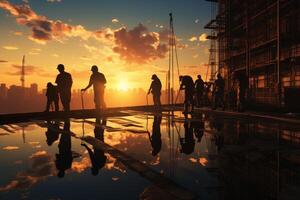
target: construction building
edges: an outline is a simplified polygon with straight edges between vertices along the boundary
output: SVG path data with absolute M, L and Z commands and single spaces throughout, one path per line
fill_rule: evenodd
M 226 88 L 228 92 L 234 83 L 234 76 L 244 77 L 247 81 L 247 102 L 256 106 L 260 105 L 271 108 L 294 108 L 299 109 L 299 104 L 296 99 L 300 97 L 300 17 L 299 0 L 209 0 L 217 9 L 215 17 L 204 27 L 217 34 L 208 36 L 208 39 L 214 40 L 218 43 L 216 48 L 217 56 L 217 63 L 218 71 L 226 78 Z

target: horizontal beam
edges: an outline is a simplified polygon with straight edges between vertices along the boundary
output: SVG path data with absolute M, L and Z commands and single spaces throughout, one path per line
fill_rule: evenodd
M 123 111 L 135 111 L 152 112 L 156 112 L 156 111 L 152 105 L 147 105 L 149 106 L 138 106 L 122 107 L 108 108 L 103 111 L 98 111 L 94 109 L 76 110 L 72 110 L 69 112 L 65 112 L 61 111 L 57 112 L 35 112 L 27 113 L 5 114 L 1 114 L 0 117 L 0 125 L 11 123 L 30 122 L 28 121 L 37 120 L 62 119 L 65 118 L 82 118 L 105 117 L 126 116 L 130 115 L 127 113 Z M 171 105 L 163 105 L 162 107 L 162 111 L 169 111 L 173 109 Z M 177 104 L 174 106 L 180 106 L 183 104 Z

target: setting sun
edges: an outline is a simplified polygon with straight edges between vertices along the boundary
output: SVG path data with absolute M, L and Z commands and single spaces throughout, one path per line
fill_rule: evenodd
M 129 87 L 128 81 L 124 80 L 120 80 L 119 84 L 118 85 L 118 89 L 122 91 L 126 91 L 130 88 Z

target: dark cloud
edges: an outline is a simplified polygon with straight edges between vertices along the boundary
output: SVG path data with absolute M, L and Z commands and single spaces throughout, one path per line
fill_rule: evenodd
M 0 63 L 7 63 L 9 61 L 5 60 L 0 60 Z
M 42 68 L 37 66 L 30 65 L 26 65 L 25 68 L 25 75 L 31 75 L 35 74 L 39 76 L 46 77 L 54 77 L 57 75 L 54 73 L 50 73 Z M 20 76 L 21 72 L 21 70 L 22 66 L 20 65 L 13 64 L 12 66 L 11 64 L 11 71 L 6 71 L 6 74 L 12 76 Z
M 2 187 L 0 187 L 0 192 L 2 192 L 17 189 L 26 189 L 30 188 L 35 184 L 40 181 L 46 178 L 55 174 L 55 166 L 51 156 L 44 151 L 39 151 L 30 156 L 29 160 L 31 163 L 31 168 L 30 168 L 25 171 L 18 173 L 14 180 L 13 180 L 6 185 Z
M 13 64 L 12 66 L 12 70 L 11 71 L 7 71 L 6 74 L 8 75 L 15 76 L 19 76 L 21 73 L 22 66 L 21 65 L 17 65 Z M 37 71 L 37 67 L 35 66 L 30 65 L 26 65 L 25 74 L 27 75 L 31 75 Z
M 154 32 L 149 32 L 147 28 L 144 25 L 140 24 L 129 31 L 125 28 L 122 28 L 114 32 L 115 40 L 115 45 L 116 45 L 113 49 L 114 52 L 119 54 L 121 58 L 130 63 L 144 63 L 155 60 L 159 58 L 164 58 L 168 50 L 166 43 L 161 43 L 159 38 L 159 34 Z

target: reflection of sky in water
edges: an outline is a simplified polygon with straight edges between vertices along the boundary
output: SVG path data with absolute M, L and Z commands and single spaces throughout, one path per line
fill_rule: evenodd
M 208 199 L 217 199 L 224 184 L 220 178 L 220 167 L 222 167 L 222 173 L 229 174 L 227 166 L 235 170 L 235 165 L 241 165 L 246 157 L 256 164 L 250 167 L 256 166 L 260 169 L 266 169 L 266 161 L 261 159 L 261 149 L 248 153 L 244 149 L 250 145 L 253 148 L 266 148 L 266 145 L 282 144 L 287 145 L 299 145 L 286 143 L 291 140 L 292 134 L 297 135 L 300 131 L 279 130 L 283 134 L 278 138 L 274 132 L 274 124 L 245 124 L 239 121 L 226 120 L 209 116 L 197 116 L 197 120 L 184 120 L 180 113 L 176 113 L 176 120 L 168 126 L 167 114 L 163 114 L 161 123 L 154 117 L 136 113 L 132 116 L 111 118 L 107 119 L 106 125 L 99 125 L 105 128 L 104 142 L 124 152 L 170 178 L 179 184 L 198 193 L 200 197 Z M 61 179 L 57 178 L 57 171 L 55 162 L 58 151 L 59 139 L 54 142 L 52 146 L 48 146 L 46 140 L 46 127 L 44 122 L 34 122 L 1 126 L 0 163 L 2 172 L 0 182 L 0 198 L 10 199 L 23 197 L 34 198 L 42 197 L 49 198 L 60 198 L 67 199 L 74 195 L 84 195 L 82 190 L 96 197 L 109 196 L 113 199 L 118 197 L 120 193 L 126 191 L 127 199 L 136 199 L 143 190 L 151 184 L 136 173 L 129 170 L 111 155 L 104 153 L 107 158 L 105 165 L 95 178 L 91 173 L 91 162 L 87 149 L 81 146 L 80 140 L 72 137 L 72 155 L 78 155 L 73 160 L 71 168 L 66 170 L 65 178 Z M 86 119 L 83 128 L 82 120 L 72 119 L 70 129 L 77 137 L 86 136 L 95 136 L 95 119 Z M 153 157 L 154 144 L 150 142 L 161 139 L 161 144 L 156 144 L 157 151 Z M 295 155 L 291 155 L 285 152 L 286 158 L 300 158 Z M 158 126 L 161 134 L 153 135 Z M 58 125 L 63 129 L 63 121 Z M 275 158 L 269 162 L 276 162 Z M 218 159 L 221 153 L 222 159 Z M 269 138 L 266 143 L 265 137 Z M 231 160 L 232 156 L 237 159 Z M 268 151 L 273 149 L 269 147 Z M 238 163 L 234 163 L 238 159 Z
M 16 130 L 8 135 L 1 136 L 0 153 L 1 179 L 0 180 L 0 199 L 18 199 L 22 198 L 35 199 L 82 199 L 82 195 L 93 195 L 93 198 L 111 197 L 111 199 L 119 199 L 119 194 L 123 192 L 124 188 L 129 192 L 122 196 L 129 199 L 137 199 L 139 195 L 150 183 L 146 180 L 140 177 L 136 173 L 129 170 L 110 155 L 106 153 L 107 159 L 106 165 L 102 168 L 97 176 L 92 176 L 90 171 L 91 165 L 90 159 L 88 153 L 80 144 L 80 140 L 72 138 L 72 149 L 73 153 L 82 155 L 73 160 L 71 168 L 67 170 L 64 179 L 57 178 L 57 172 L 55 164 L 55 156 L 58 152 L 58 140 L 50 146 L 47 145 L 45 134 L 46 129 L 36 125 L 30 125 L 25 128 L 25 139 L 21 130 Z M 81 124 L 71 123 L 71 130 L 80 135 L 82 131 Z M 91 126 L 89 130 L 94 130 Z

